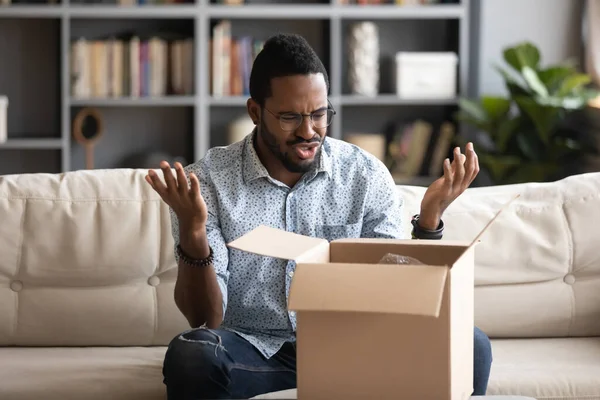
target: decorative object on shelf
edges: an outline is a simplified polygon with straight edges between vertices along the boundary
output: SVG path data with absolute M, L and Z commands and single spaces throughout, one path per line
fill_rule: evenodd
M 399 98 L 406 99 L 455 99 L 457 91 L 457 70 L 458 58 L 455 52 L 398 52 L 395 57 L 396 68 L 392 79 L 395 83 L 396 93 Z
M 8 97 L 6 96 L 0 95 L 0 143 L 3 143 L 7 141 L 7 136 L 8 136 L 7 132 L 8 128 L 7 129 Z
M 73 123 L 73 136 L 76 142 L 77 142 L 85 148 L 86 169 L 94 169 L 94 147 L 103 134 L 103 122 L 100 114 L 98 110 L 94 108 L 82 108 L 77 114 Z
M 370 153 L 383 162 L 385 162 L 386 144 L 386 139 L 385 135 L 381 134 L 369 133 L 350 133 L 345 135 L 345 141 L 353 144 Z
M 227 140 L 227 144 L 232 144 L 237 142 L 241 140 L 253 131 L 255 125 L 250 117 L 246 114 L 239 117 L 234 120 L 228 125 Z
M 504 60 L 511 69 L 497 67 L 505 81 L 509 96 L 484 96 L 479 100 L 460 99 L 460 111 L 455 115 L 457 119 L 471 125 L 482 133 L 476 150 L 482 167 L 486 169 L 494 183 L 502 184 L 551 181 L 577 173 L 586 157 L 597 152 L 596 144 L 580 125 L 578 119 L 588 108 L 589 101 L 599 95 L 598 91 L 588 88 L 591 79 L 589 75 L 580 72 L 572 62 L 542 66 L 539 49 L 533 43 L 523 42 L 503 50 Z M 463 145 L 467 138 L 461 138 Z
M 127 158 L 123 164 L 123 168 L 144 169 L 154 169 L 159 168 L 160 163 L 163 161 L 167 161 L 173 167 L 174 163 L 178 162 L 185 166 L 187 165 L 187 161 L 184 157 L 178 156 L 174 156 L 165 152 L 158 151 L 154 152 L 146 152 L 133 155 Z
M 404 181 L 412 179 L 419 176 L 422 171 L 433 133 L 433 125 L 429 122 L 422 120 L 417 120 L 412 123 L 392 127 L 391 141 L 388 143 L 386 164 L 391 174 L 396 181 Z
M 348 67 L 348 83 L 352 94 L 374 97 L 379 93 L 380 75 L 379 56 L 380 52 L 379 45 L 379 33 L 377 25 L 372 22 L 361 22 L 350 25 L 349 31 L 347 37 Z

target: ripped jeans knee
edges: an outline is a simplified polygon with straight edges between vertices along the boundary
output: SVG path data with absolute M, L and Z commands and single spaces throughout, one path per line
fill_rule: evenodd
M 166 352 L 163 367 L 164 382 L 168 385 L 173 384 L 198 385 L 206 384 L 210 381 L 218 380 L 220 384 L 226 385 L 229 379 L 228 373 L 224 367 L 224 358 L 226 351 L 223 346 L 221 337 L 217 331 L 204 327 L 199 327 L 182 332 L 171 341 Z
M 173 341 L 182 342 L 186 345 L 201 348 L 206 348 L 212 352 L 214 350 L 216 356 L 218 356 L 217 351 L 224 351 L 224 349 L 221 336 L 214 330 L 201 326 L 203 327 L 194 328 L 181 333 Z

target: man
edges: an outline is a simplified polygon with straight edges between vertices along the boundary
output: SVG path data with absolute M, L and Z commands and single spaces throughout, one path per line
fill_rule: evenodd
M 247 102 L 247 110 L 257 128 L 243 140 L 227 147 L 212 148 L 204 159 L 185 168 L 176 162 L 174 175 L 167 162 L 161 164 L 165 185 L 152 169 L 145 178 L 170 207 L 178 272 L 174 300 L 193 328 L 173 338 L 166 353 L 163 370 L 169 400 L 234 398 L 247 398 L 263 393 L 296 387 L 295 315 L 287 311 L 287 301 L 294 263 L 227 249 L 226 244 L 262 224 L 298 233 L 332 240 L 347 237 L 403 238 L 401 203 L 389 172 L 379 160 L 355 146 L 325 136 L 335 113 L 328 101 L 329 79 L 323 64 L 305 40 L 297 35 L 279 34 L 269 39 L 255 60 L 250 78 L 250 98 Z M 479 170 L 476 154 L 469 143 L 465 155 L 455 148 L 453 163 L 446 159 L 443 176 L 430 186 L 423 198 L 419 217 L 414 222 L 413 236 L 422 239 L 439 239 L 443 230 L 442 213 L 472 182 Z M 475 394 L 484 394 L 491 362 L 490 344 L 485 334 L 475 329 Z

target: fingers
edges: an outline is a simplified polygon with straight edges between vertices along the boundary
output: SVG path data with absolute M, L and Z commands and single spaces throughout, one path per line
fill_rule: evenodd
M 478 158 L 476 154 L 472 143 L 468 143 L 466 149 L 467 157 L 466 165 L 465 169 L 466 169 L 465 177 L 463 183 L 463 190 L 465 190 L 473 181 L 477 175 L 479 171 L 479 167 Z
M 168 162 L 164 161 L 163 160 L 160 164 L 160 169 L 162 170 L 165 182 L 167 187 L 167 191 L 173 191 L 177 190 L 178 185 L 176 180 L 171 170 L 171 167 Z
M 185 173 L 184 169 L 181 163 L 177 162 L 174 165 L 174 166 L 176 170 L 177 180 L 177 182 L 179 193 L 183 195 L 187 193 L 189 188 L 188 182 Z
M 190 194 L 193 199 L 199 197 L 200 193 L 200 186 L 199 181 L 197 177 L 194 173 L 190 173 L 190 179 L 191 187 Z
M 147 175 L 145 179 L 151 186 L 161 197 L 165 196 L 167 192 L 167 188 L 164 183 L 160 180 L 160 178 L 154 170 L 149 170 Z
M 454 179 L 453 186 L 456 188 L 461 188 L 465 175 L 465 155 L 461 154 L 460 147 L 456 147 L 454 150 L 454 158 L 453 165 Z
M 452 169 L 450 161 L 447 157 L 444 161 L 443 166 L 443 170 L 444 182 L 447 188 L 451 188 L 452 186 L 453 180 L 454 178 Z

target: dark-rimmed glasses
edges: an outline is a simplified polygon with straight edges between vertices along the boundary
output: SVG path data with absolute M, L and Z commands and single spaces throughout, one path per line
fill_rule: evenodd
M 310 117 L 313 127 L 317 129 L 322 129 L 328 127 L 332 122 L 333 118 L 336 113 L 328 99 L 328 105 L 327 109 L 319 110 L 313 112 L 309 114 L 304 114 L 292 112 L 277 114 L 265 107 L 262 107 L 279 120 L 281 129 L 284 131 L 294 131 L 300 127 L 305 117 Z

